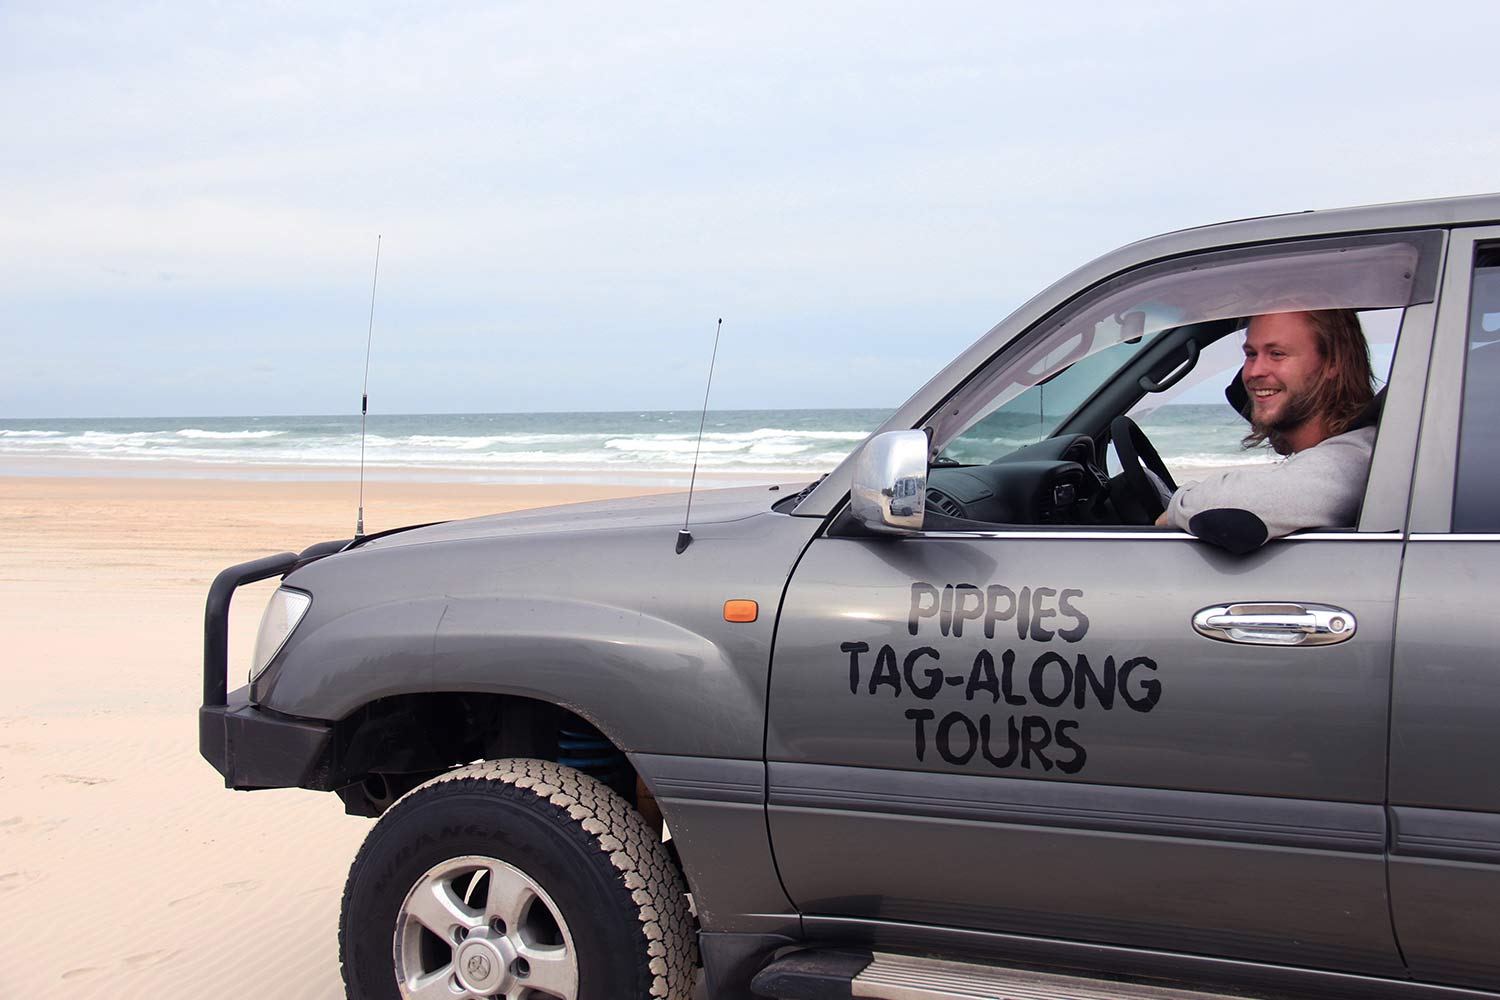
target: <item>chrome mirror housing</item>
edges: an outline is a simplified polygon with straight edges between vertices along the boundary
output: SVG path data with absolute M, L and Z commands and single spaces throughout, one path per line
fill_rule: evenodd
M 865 442 L 856 460 L 851 493 L 851 511 L 861 524 L 874 531 L 897 534 L 919 531 L 923 525 L 928 464 L 928 437 L 921 429 L 880 433 Z

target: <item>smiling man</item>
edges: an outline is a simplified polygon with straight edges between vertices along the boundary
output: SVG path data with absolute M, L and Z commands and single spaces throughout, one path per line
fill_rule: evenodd
M 1174 526 L 1238 553 L 1252 550 L 1268 540 L 1304 528 L 1353 526 L 1364 493 L 1375 436 L 1374 392 L 1369 352 L 1357 315 L 1350 309 L 1269 314 L 1253 317 L 1246 332 L 1241 380 L 1249 398 L 1245 413 L 1253 428 L 1244 441 L 1246 448 L 1266 444 L 1286 458 L 1275 465 L 1231 470 L 1179 488 L 1157 524 Z

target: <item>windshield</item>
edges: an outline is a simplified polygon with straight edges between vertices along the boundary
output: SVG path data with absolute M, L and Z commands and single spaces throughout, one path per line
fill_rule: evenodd
M 943 450 L 942 457 L 954 463 L 968 465 L 986 463 L 1047 438 L 1099 387 L 1160 335 L 1153 333 L 1110 346 L 1071 363 L 1067 367 L 1009 399 L 965 430 Z M 1048 365 L 1052 359 L 1042 358 L 1037 364 Z

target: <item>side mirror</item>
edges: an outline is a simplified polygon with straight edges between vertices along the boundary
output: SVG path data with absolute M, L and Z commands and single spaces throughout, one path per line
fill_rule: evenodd
M 921 429 L 880 433 L 866 442 L 856 459 L 851 495 L 851 510 L 856 519 L 868 529 L 889 534 L 904 534 L 920 530 L 924 520 L 928 457 L 928 437 Z

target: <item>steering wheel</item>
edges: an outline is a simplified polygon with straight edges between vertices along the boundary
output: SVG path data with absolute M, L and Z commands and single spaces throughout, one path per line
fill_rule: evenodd
M 1155 448 L 1134 420 L 1124 414 L 1115 418 L 1110 425 L 1110 435 L 1123 470 L 1117 481 L 1123 484 L 1124 490 L 1114 490 L 1111 496 L 1119 513 L 1129 523 L 1151 525 L 1165 511 L 1165 505 L 1156 485 L 1146 471 L 1153 472 L 1171 492 L 1176 492 L 1177 486 Z

